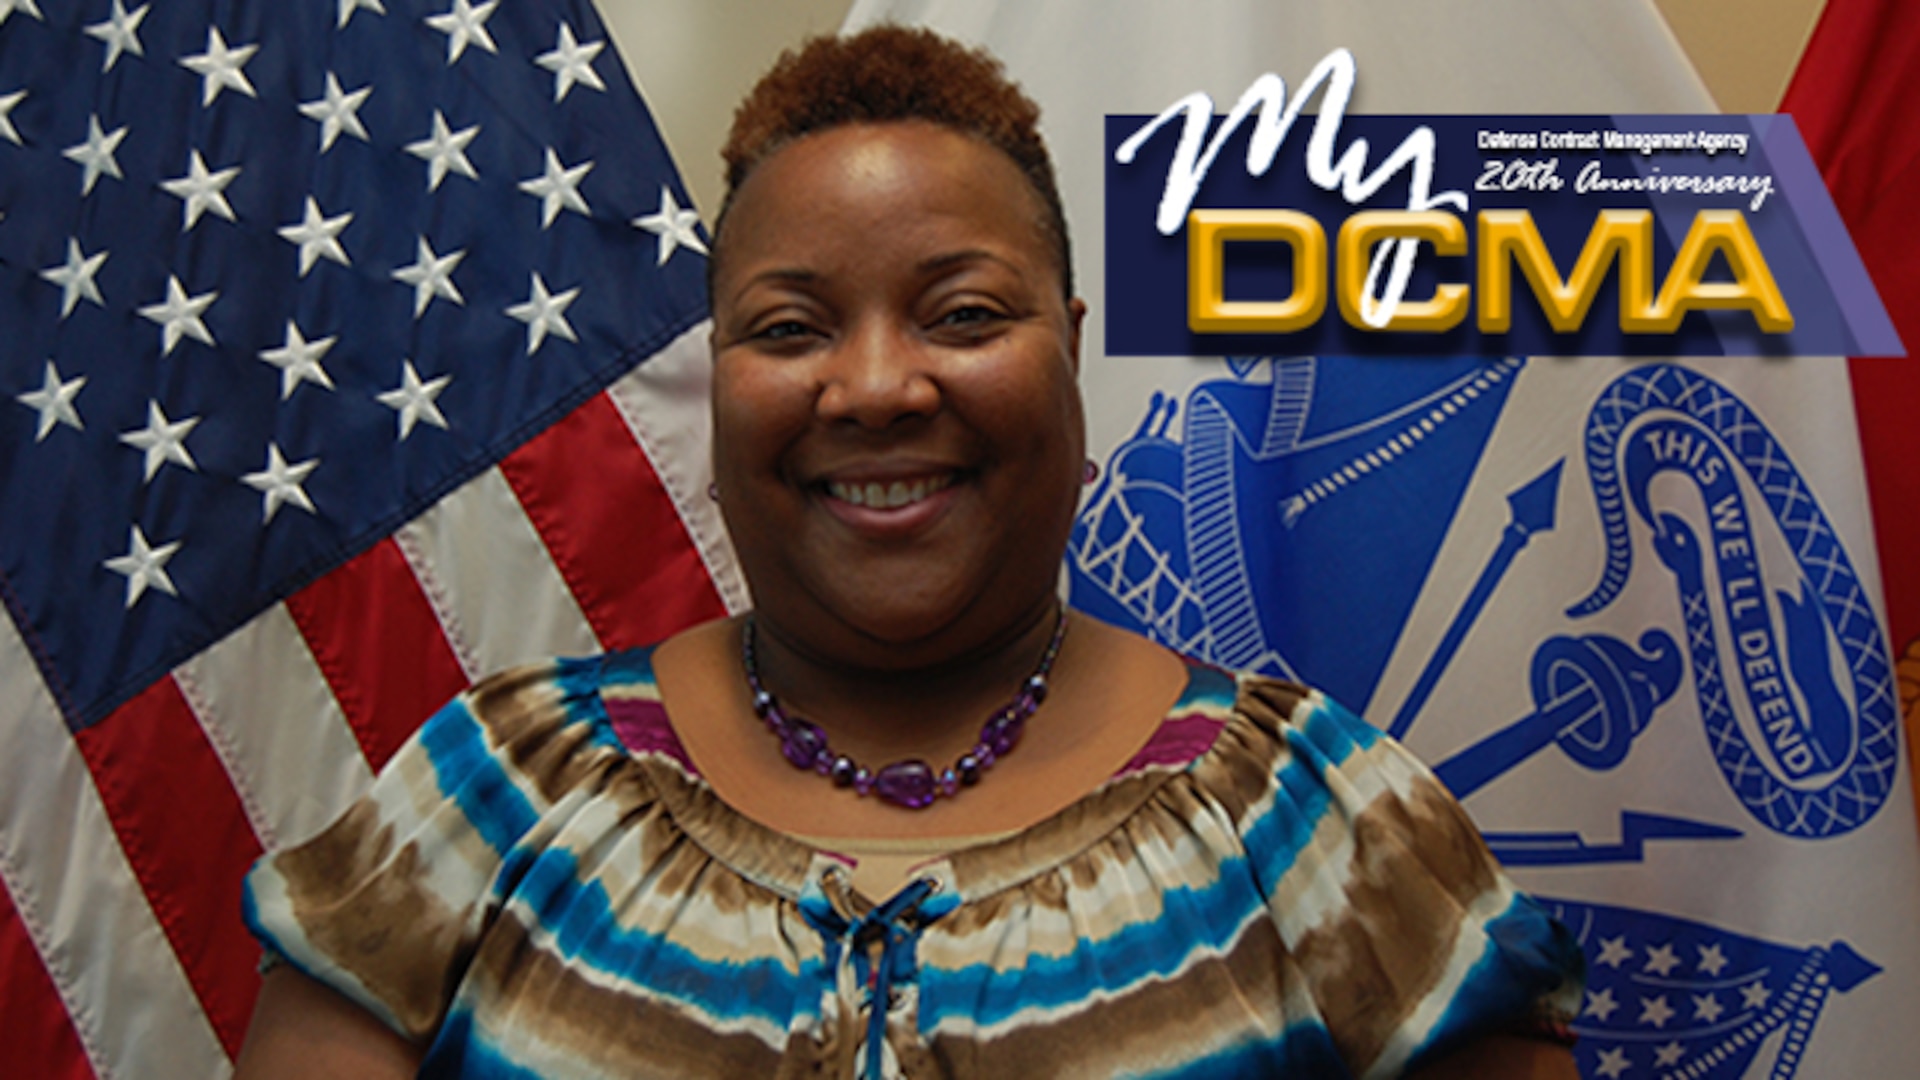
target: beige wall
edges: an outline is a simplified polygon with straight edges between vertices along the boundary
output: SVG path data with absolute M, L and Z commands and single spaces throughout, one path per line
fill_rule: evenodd
M 721 190 L 719 152 L 736 101 L 782 50 L 809 34 L 830 32 L 839 26 L 852 0 L 597 0 L 601 13 L 648 100 L 683 171 L 697 207 L 708 219 L 718 206 Z M 1774 111 L 1824 0 L 1654 0 L 1722 109 L 1729 112 Z M 1577 3 L 1611 3 L 1617 0 L 1568 0 Z
M 1654 0 L 1724 113 L 1774 112 L 1822 7 L 1824 0 Z

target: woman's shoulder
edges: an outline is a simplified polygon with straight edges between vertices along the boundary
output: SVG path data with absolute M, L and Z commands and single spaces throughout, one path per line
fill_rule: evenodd
M 1328 872 L 1327 855 L 1344 849 L 1398 887 L 1414 883 L 1465 907 L 1508 899 L 1512 891 L 1463 808 L 1424 764 L 1395 740 L 1322 691 L 1286 679 L 1243 673 L 1231 676 L 1234 692 L 1231 716 L 1209 752 L 1195 760 L 1190 770 L 1195 784 L 1236 827 L 1240 843 L 1270 896 L 1312 889 L 1314 880 Z
M 647 649 L 521 665 L 481 679 L 430 717 L 381 768 L 371 789 L 320 834 L 263 856 L 244 882 L 243 911 L 249 927 L 271 953 L 358 1002 L 410 1040 L 424 1040 L 446 1016 L 445 973 L 457 969 L 471 950 L 478 910 L 495 901 L 541 852 L 587 844 L 607 829 L 579 817 L 584 806 L 611 799 L 607 821 L 628 821 L 638 806 L 657 801 L 657 786 L 620 740 L 613 717 L 631 703 L 647 701 L 652 677 Z M 375 953 L 364 946 L 376 938 L 388 943 Z
M 646 735 L 664 725 L 652 664 L 651 646 L 581 657 L 550 659 L 508 668 L 479 680 L 425 723 L 415 741 L 430 758 L 480 755 L 512 764 L 519 771 L 547 771 L 629 749 L 626 734 L 631 729 L 644 744 Z M 555 776 L 530 777 L 550 791 L 572 786 Z
M 1333 697 L 1302 682 L 1251 672 L 1231 672 L 1189 660 L 1193 668 L 1190 695 L 1210 704 L 1229 699 L 1228 718 L 1210 756 L 1216 766 L 1243 774 L 1256 763 L 1264 785 L 1322 785 L 1336 775 L 1351 779 L 1371 776 L 1402 793 L 1412 781 L 1432 779 L 1427 770 L 1398 743 Z M 1204 757 L 1195 766 L 1209 765 Z

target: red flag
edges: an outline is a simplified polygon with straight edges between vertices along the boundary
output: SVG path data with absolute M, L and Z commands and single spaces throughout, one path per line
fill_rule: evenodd
M 1920 222 L 1910 202 L 1920 191 L 1920 121 L 1914 110 L 1920 99 L 1920 8 L 1894 0 L 1829 0 L 1782 102 L 1781 111 L 1793 114 L 1909 354 L 1908 360 L 1854 359 L 1850 364 L 1866 477 L 1884 581 L 1889 628 L 1900 674 L 1900 694 L 1910 753 L 1920 732 L 1920 370 L 1911 358 L 1920 344 Z

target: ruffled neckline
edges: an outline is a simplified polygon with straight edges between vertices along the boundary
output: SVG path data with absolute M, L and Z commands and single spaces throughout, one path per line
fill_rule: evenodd
M 979 900 L 1053 870 L 1116 831 L 1170 781 L 1220 751 L 1226 730 L 1238 715 L 1239 681 L 1234 674 L 1182 657 L 1188 673 L 1181 693 L 1142 748 L 1101 785 L 1035 824 L 1002 839 L 958 849 L 917 869 L 916 876 L 930 877 L 964 903 Z M 844 870 L 846 859 L 744 815 L 722 799 L 698 772 L 672 724 L 653 677 L 650 648 L 605 656 L 600 692 L 610 733 L 650 782 L 672 823 L 716 860 L 748 880 L 795 900 L 821 877 Z

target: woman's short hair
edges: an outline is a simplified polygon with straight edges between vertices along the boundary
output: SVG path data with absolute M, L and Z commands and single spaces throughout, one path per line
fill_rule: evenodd
M 817 37 L 784 54 L 739 105 L 722 157 L 726 166 L 726 193 L 714 230 L 717 239 L 737 192 L 756 167 L 781 148 L 809 134 L 849 124 L 913 120 L 929 122 L 980 139 L 1004 152 L 1028 179 L 1044 207 L 1042 226 L 1060 261 L 1064 295 L 1072 296 L 1072 266 L 1069 238 L 1050 156 L 1038 131 L 1039 107 L 1006 75 L 1000 62 L 982 49 L 971 49 L 927 30 L 881 25 L 848 37 Z

